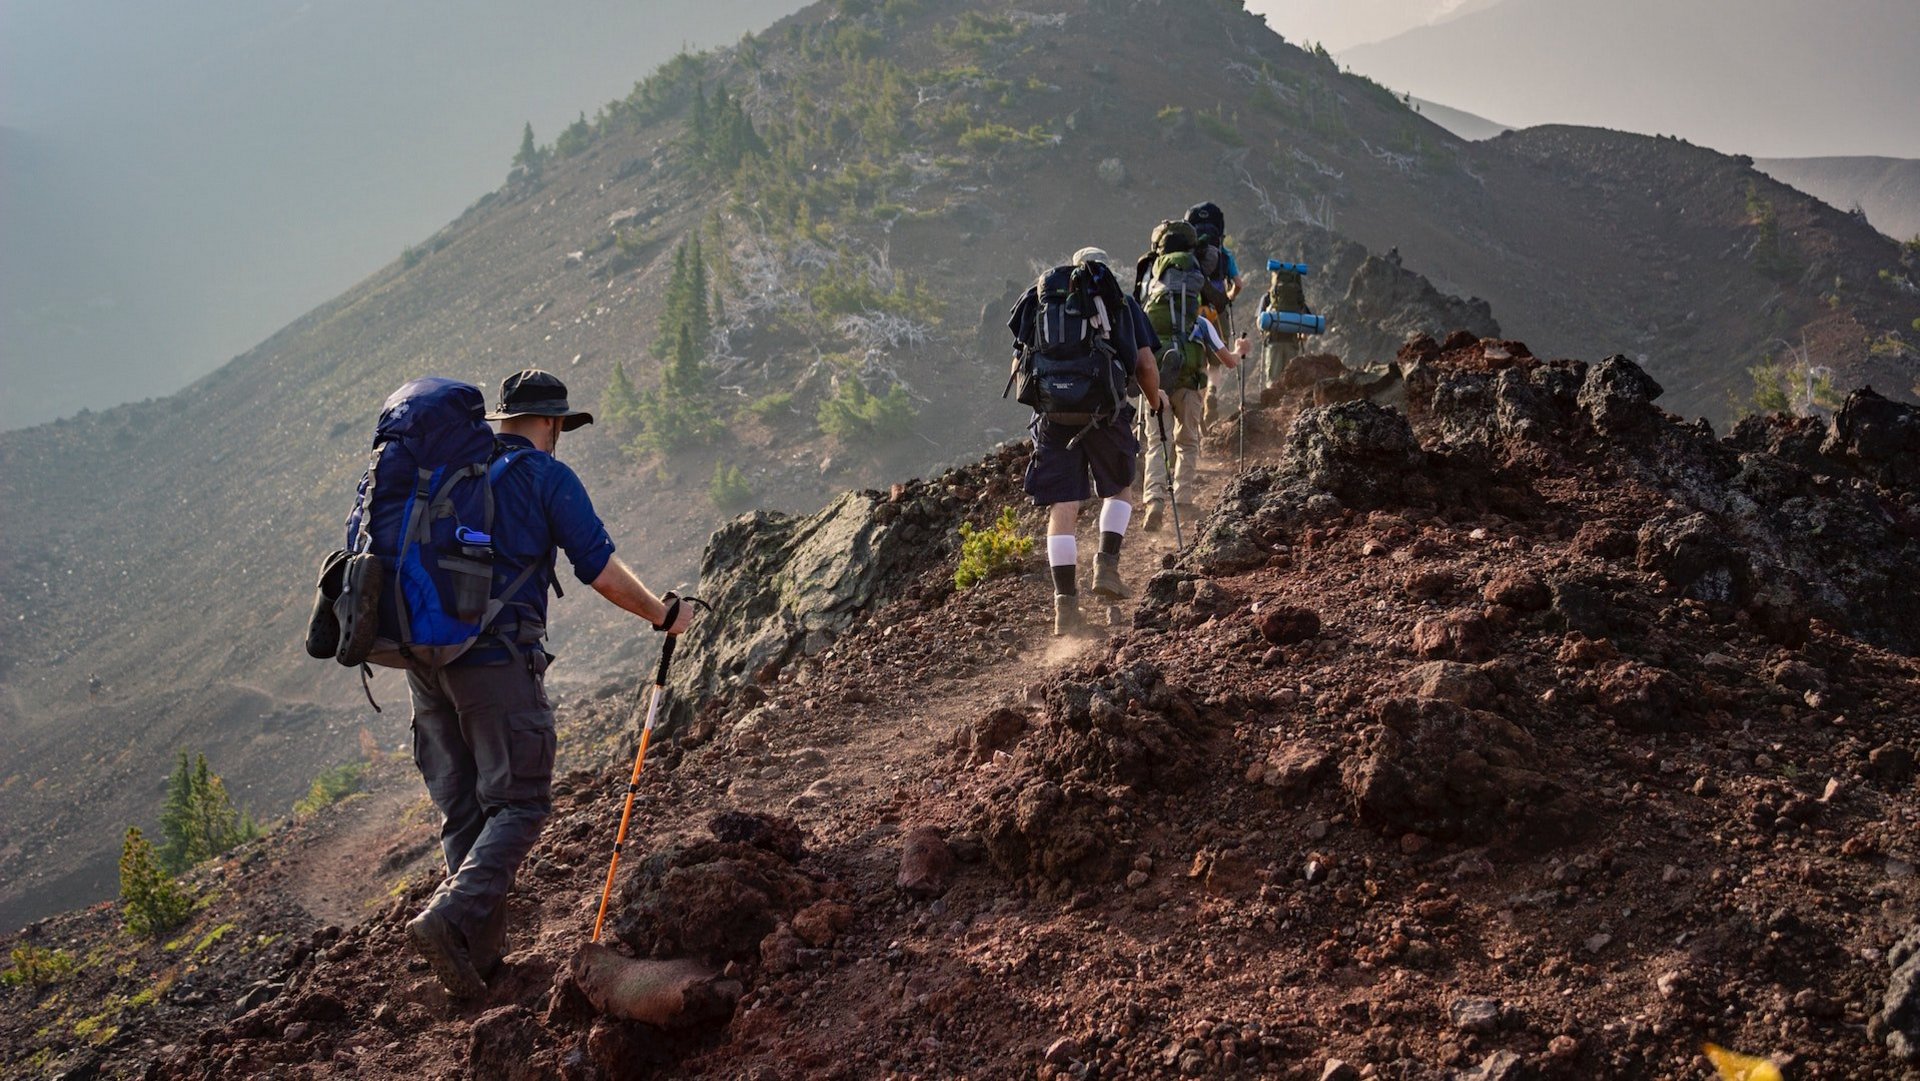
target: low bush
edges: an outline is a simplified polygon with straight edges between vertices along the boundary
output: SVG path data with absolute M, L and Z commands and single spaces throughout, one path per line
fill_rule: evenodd
M 351 762 L 328 768 L 314 778 L 306 795 L 293 804 L 293 813 L 297 816 L 309 816 L 361 790 L 367 766 L 365 762 Z
M 77 963 L 71 954 L 64 950 L 22 944 L 14 946 L 10 955 L 11 966 L 0 974 L 0 985 L 20 987 L 40 988 L 59 981 L 77 970 Z
M 141 937 L 154 937 L 183 923 L 192 912 L 193 900 L 174 878 L 160 867 L 152 846 L 138 828 L 130 827 L 125 836 L 120 864 L 120 900 L 124 922 L 129 932 Z
M 954 574 L 955 588 L 963 590 L 993 577 L 1017 571 L 1024 560 L 1032 554 L 1036 543 L 1035 538 L 1021 533 L 1014 509 L 1006 506 L 992 525 L 984 529 L 977 529 L 964 522 L 959 529 L 962 539 L 960 558 Z

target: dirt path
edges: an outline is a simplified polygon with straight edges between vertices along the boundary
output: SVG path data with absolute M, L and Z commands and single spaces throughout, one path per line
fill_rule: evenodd
M 284 890 L 322 926 L 352 927 L 382 910 L 396 881 L 437 856 L 433 815 L 421 813 L 424 794 L 416 778 L 392 777 L 378 781 L 374 790 L 355 795 L 300 826 L 301 835 L 293 844 L 285 868 Z

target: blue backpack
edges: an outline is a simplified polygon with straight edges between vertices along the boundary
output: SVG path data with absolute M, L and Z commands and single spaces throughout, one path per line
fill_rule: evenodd
M 501 448 L 485 419 L 484 395 L 477 387 L 451 379 L 429 377 L 405 383 L 386 400 L 377 425 L 370 464 L 358 485 L 355 504 L 346 522 L 346 546 L 323 563 L 320 594 L 308 642 L 309 652 L 352 667 L 368 663 L 407 668 L 440 668 L 460 657 L 491 627 L 503 606 L 543 565 L 535 560 L 502 590 L 494 588 L 494 485 L 527 448 Z M 321 609 L 329 609 L 337 626 L 329 636 Z

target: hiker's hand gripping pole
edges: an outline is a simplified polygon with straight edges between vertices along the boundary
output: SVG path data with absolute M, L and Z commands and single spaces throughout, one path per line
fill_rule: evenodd
M 668 633 L 662 646 L 635 761 L 626 792 L 625 803 L 591 939 L 595 944 L 599 941 L 629 826 L 634 802 L 653 730 L 656 726 L 659 707 L 665 692 L 668 672 L 678 636 Z M 667 605 L 667 614 L 657 629 L 663 632 L 672 625 L 681 604 L 690 604 L 710 612 L 712 607 L 695 596 L 683 598 L 670 591 L 662 599 Z

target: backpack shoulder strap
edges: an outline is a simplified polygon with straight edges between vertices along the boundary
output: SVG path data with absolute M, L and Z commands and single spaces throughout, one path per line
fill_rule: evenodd
M 486 472 L 490 501 L 492 489 L 514 464 L 527 458 L 535 448 L 515 446 L 501 446 L 490 463 Z M 545 568 L 549 583 L 554 589 L 556 597 L 565 597 L 557 572 L 557 555 L 550 549 Z M 509 597 L 519 589 L 534 568 L 530 567 L 502 593 L 502 597 Z M 492 525 L 490 512 L 487 529 L 491 533 Z

